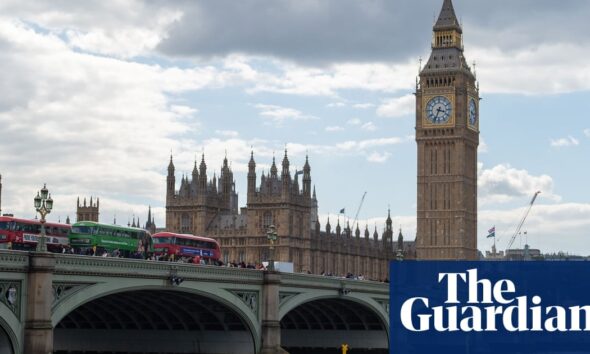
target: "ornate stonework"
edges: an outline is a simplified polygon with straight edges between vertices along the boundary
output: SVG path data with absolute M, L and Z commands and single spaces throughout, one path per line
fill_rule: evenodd
M 289 159 L 285 150 L 280 172 L 274 159 L 269 174 L 262 173 L 258 184 L 253 152 L 248 165 L 247 186 L 247 206 L 238 210 L 238 197 L 231 169 L 225 157 L 219 176 L 208 179 L 204 154 L 199 165 L 195 162 L 191 178 L 183 176 L 180 183 L 180 188 L 176 190 L 175 168 L 171 157 L 168 169 L 166 205 L 166 230 L 173 232 L 189 233 L 216 238 L 220 242 L 222 249 L 222 258 L 224 262 L 258 263 L 269 259 L 267 230 L 270 225 L 275 225 L 278 236 L 275 245 L 274 260 L 293 263 L 295 272 L 330 273 L 336 275 L 361 274 L 370 279 L 382 280 L 388 277 L 388 261 L 395 258 L 397 242 L 393 242 L 392 220 L 388 217 L 385 231 L 379 240 L 376 228 L 372 238 L 366 226 L 362 236 L 358 226 L 353 231 L 348 224 L 343 229 L 338 222 L 334 233 L 328 220 L 325 231 L 320 231 L 318 216 L 318 201 L 311 183 L 311 168 L 307 157 L 302 170 L 291 174 Z M 409 258 L 413 258 L 413 243 L 406 242 L 403 251 Z
M 417 174 L 418 189 L 417 198 L 417 224 L 416 247 L 418 259 L 449 259 L 453 260 L 466 259 L 473 260 L 478 258 L 477 243 L 477 150 L 479 143 L 479 90 L 474 73 L 468 65 L 463 55 L 462 29 L 456 17 L 451 0 L 445 0 L 434 30 L 431 56 L 420 74 L 416 89 L 416 133 L 418 169 Z

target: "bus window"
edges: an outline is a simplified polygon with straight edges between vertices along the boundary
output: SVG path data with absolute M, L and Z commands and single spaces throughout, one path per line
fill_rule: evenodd
M 71 231 L 72 233 L 81 234 L 91 234 L 95 233 L 95 228 L 90 227 L 86 226 L 74 226 Z
M 0 230 L 9 230 L 9 222 L 0 222 Z

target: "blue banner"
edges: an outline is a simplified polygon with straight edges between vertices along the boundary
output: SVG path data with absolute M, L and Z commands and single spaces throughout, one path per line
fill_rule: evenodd
M 425 261 L 391 262 L 390 269 L 391 288 L 390 299 L 390 354 L 424 354 L 428 353 L 477 354 L 541 354 L 590 353 L 590 262 L 462 262 Z

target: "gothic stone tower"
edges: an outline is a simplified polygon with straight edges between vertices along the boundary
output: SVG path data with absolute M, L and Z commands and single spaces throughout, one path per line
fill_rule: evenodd
M 474 74 L 467 64 L 463 54 L 462 29 L 457 19 L 451 0 L 444 0 L 443 8 L 433 29 L 432 53 L 426 65 L 421 72 L 416 91 L 416 133 L 418 170 L 417 171 L 417 259 L 426 259 L 473 260 L 477 258 L 477 150 L 479 143 L 479 91 Z
M 85 197 L 82 204 L 80 204 L 80 200 L 78 197 L 77 204 L 77 222 L 84 221 L 90 221 L 99 222 L 99 199 L 97 198 L 95 204 L 91 196 L 89 204 L 88 206 L 86 202 L 86 198 Z

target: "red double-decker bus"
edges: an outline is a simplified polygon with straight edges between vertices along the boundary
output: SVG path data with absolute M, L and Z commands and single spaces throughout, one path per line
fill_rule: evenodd
M 39 220 L 35 220 L 23 219 L 5 216 L 0 216 L 0 247 L 18 250 L 31 250 L 35 249 L 41 230 L 41 224 Z M 68 246 L 68 236 L 71 226 L 67 224 L 54 223 L 50 222 L 45 223 L 46 242 L 48 250 L 54 252 L 60 252 L 64 247 Z
M 219 243 L 215 239 L 187 234 L 181 234 L 166 232 L 161 232 L 153 235 L 152 236 L 154 251 L 157 255 L 168 254 L 183 257 L 192 257 L 199 256 L 210 261 L 218 261 L 221 256 Z

